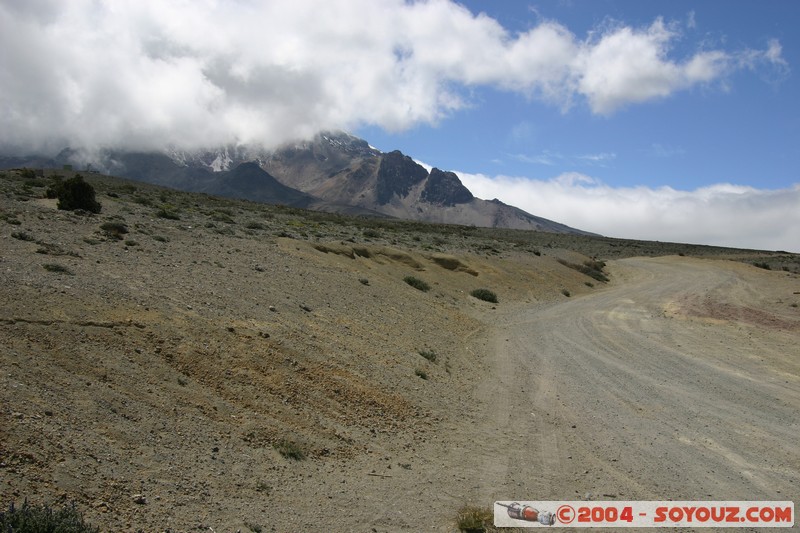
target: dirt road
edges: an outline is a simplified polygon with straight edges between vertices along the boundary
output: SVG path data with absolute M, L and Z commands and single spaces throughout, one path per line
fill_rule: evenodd
M 797 310 L 783 297 L 798 290 L 797 282 L 778 273 L 762 273 L 751 267 L 716 261 L 662 258 L 621 260 L 613 266 L 615 285 L 598 293 L 541 308 L 503 310 L 493 348 L 495 384 L 487 380 L 478 395 L 485 399 L 480 434 L 491 443 L 479 466 L 477 497 L 489 502 L 495 499 L 545 500 L 558 499 L 797 500 L 800 495 L 800 326 Z

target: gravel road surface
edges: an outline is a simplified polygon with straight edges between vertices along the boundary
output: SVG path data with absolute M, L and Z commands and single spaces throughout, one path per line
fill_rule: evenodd
M 479 466 L 479 497 L 488 500 L 630 499 L 657 500 L 797 500 L 800 493 L 800 325 L 796 310 L 780 298 L 797 290 L 797 281 L 743 265 L 673 257 L 652 259 L 637 258 L 618 261 L 611 267 L 616 283 L 601 292 L 552 305 L 503 311 L 493 343 L 494 384 L 487 380 L 478 394 L 485 399 L 480 432 L 489 443 Z

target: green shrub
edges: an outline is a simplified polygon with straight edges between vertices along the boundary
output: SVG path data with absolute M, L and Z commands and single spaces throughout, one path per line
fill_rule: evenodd
M 470 294 L 474 297 L 478 299 L 492 303 L 499 303 L 496 295 L 493 291 L 483 288 L 472 290 Z
M 426 292 L 430 290 L 430 285 L 426 282 L 413 276 L 406 276 L 404 279 L 405 282 L 411 286 L 421 291 Z
M 572 296 L 571 295 L 570 291 L 566 289 L 562 289 L 561 292 L 564 296 L 568 297 Z
M 23 168 L 20 172 L 20 176 L 25 179 L 36 179 L 36 172 L 32 169 L 27 168 Z
M 9 224 L 18 226 L 22 224 L 20 220 L 15 217 L 15 215 L 13 215 L 6 213 L 0 213 L 0 220 L 4 220 L 5 221 Z
M 73 275 L 73 273 L 66 267 L 62 265 L 53 263 L 47 263 L 42 265 L 44 269 L 50 272 L 57 273 L 63 273 L 69 275 Z
M 119 240 L 123 240 L 123 235 L 128 233 L 128 228 L 124 223 L 120 222 L 105 222 L 100 227 L 106 235 L 107 237 L 112 238 Z
M 607 282 L 610 280 L 602 270 L 606 266 L 606 262 L 595 260 L 588 260 L 581 264 L 572 263 L 562 259 L 558 259 L 558 262 L 563 265 L 589 276 L 598 281 Z
M 434 363 L 436 362 L 437 356 L 436 352 L 432 350 L 421 350 L 417 352 L 420 353 L 418 354 L 430 362 Z
M 236 224 L 236 221 L 232 217 L 229 210 L 217 210 L 210 215 L 211 219 L 217 222 L 222 222 L 232 224 Z
M 473 506 L 464 506 L 458 512 L 456 521 L 456 525 L 460 532 L 479 533 L 497 531 L 493 525 L 494 515 L 491 508 L 484 508 Z
M 288 459 L 299 460 L 305 459 L 306 455 L 298 444 L 292 441 L 283 439 L 275 443 L 273 446 L 282 456 Z
M 753 263 L 755 267 L 761 268 L 767 270 L 771 270 L 771 266 L 766 262 L 757 262 Z
M 157 217 L 166 219 L 171 220 L 180 220 L 180 215 L 176 212 L 172 206 L 164 206 L 155 212 Z
M 55 179 L 46 194 L 48 198 L 58 198 L 57 208 L 61 210 L 76 210 L 81 209 L 93 213 L 100 213 L 101 209 L 101 205 L 96 199 L 96 194 L 94 188 L 89 184 L 85 182 L 82 175 L 77 174 L 72 178 L 65 180 Z
M 24 232 L 13 232 L 11 235 L 13 238 L 24 241 L 35 241 L 34 237 L 33 237 L 28 234 Z
M 18 509 L 12 501 L 7 511 L 0 512 L 0 531 L 4 532 L 25 533 L 99 533 L 100 529 L 85 523 L 82 516 L 76 509 L 74 504 L 60 509 L 54 509 L 44 505 L 31 505 L 26 501 Z
M 427 380 L 428 378 L 427 374 L 424 370 L 418 369 L 415 370 L 415 375 L 421 378 L 422 379 Z
M 142 196 L 137 196 L 132 199 L 135 203 L 149 207 L 153 205 L 153 201 L 150 198 Z

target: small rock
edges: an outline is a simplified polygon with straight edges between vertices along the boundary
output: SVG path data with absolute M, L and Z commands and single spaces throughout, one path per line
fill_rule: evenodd
M 307 312 L 311 312 L 312 310 L 310 307 L 304 304 L 301 304 L 300 307 L 303 310 Z
M 53 416 L 53 414 L 54 414 L 52 410 L 45 410 L 44 413 L 47 416 Z
M 272 312 L 273 312 L 277 311 L 276 307 L 272 305 L 270 305 L 268 309 Z
M 147 501 L 144 495 L 140 494 L 134 494 L 132 497 L 133 502 L 138 504 L 143 505 L 147 503 Z

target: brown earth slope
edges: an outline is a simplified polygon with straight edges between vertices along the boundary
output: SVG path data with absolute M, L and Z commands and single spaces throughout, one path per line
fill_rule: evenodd
M 607 285 L 562 264 L 580 263 L 620 242 L 585 240 L 567 250 L 547 234 L 534 244 L 464 228 L 433 228 L 332 217 L 194 195 L 96 177 L 102 214 L 89 216 L 56 210 L 55 201 L 41 199 L 46 182 L 2 176 L 0 255 L 0 502 L 75 503 L 90 522 L 110 531 L 453 531 L 456 511 L 466 503 L 488 506 L 493 499 L 633 498 L 786 499 L 799 492 L 796 435 L 800 402 L 798 275 L 729 262 L 679 258 L 616 261 L 610 265 L 612 281 Z M 468 295 L 476 287 L 493 290 L 501 301 L 495 305 Z M 426 293 L 403 282 L 410 275 L 431 285 Z M 770 451 L 757 457 L 754 442 L 768 442 Z M 768 256 L 768 260 L 791 261 L 790 253 Z

